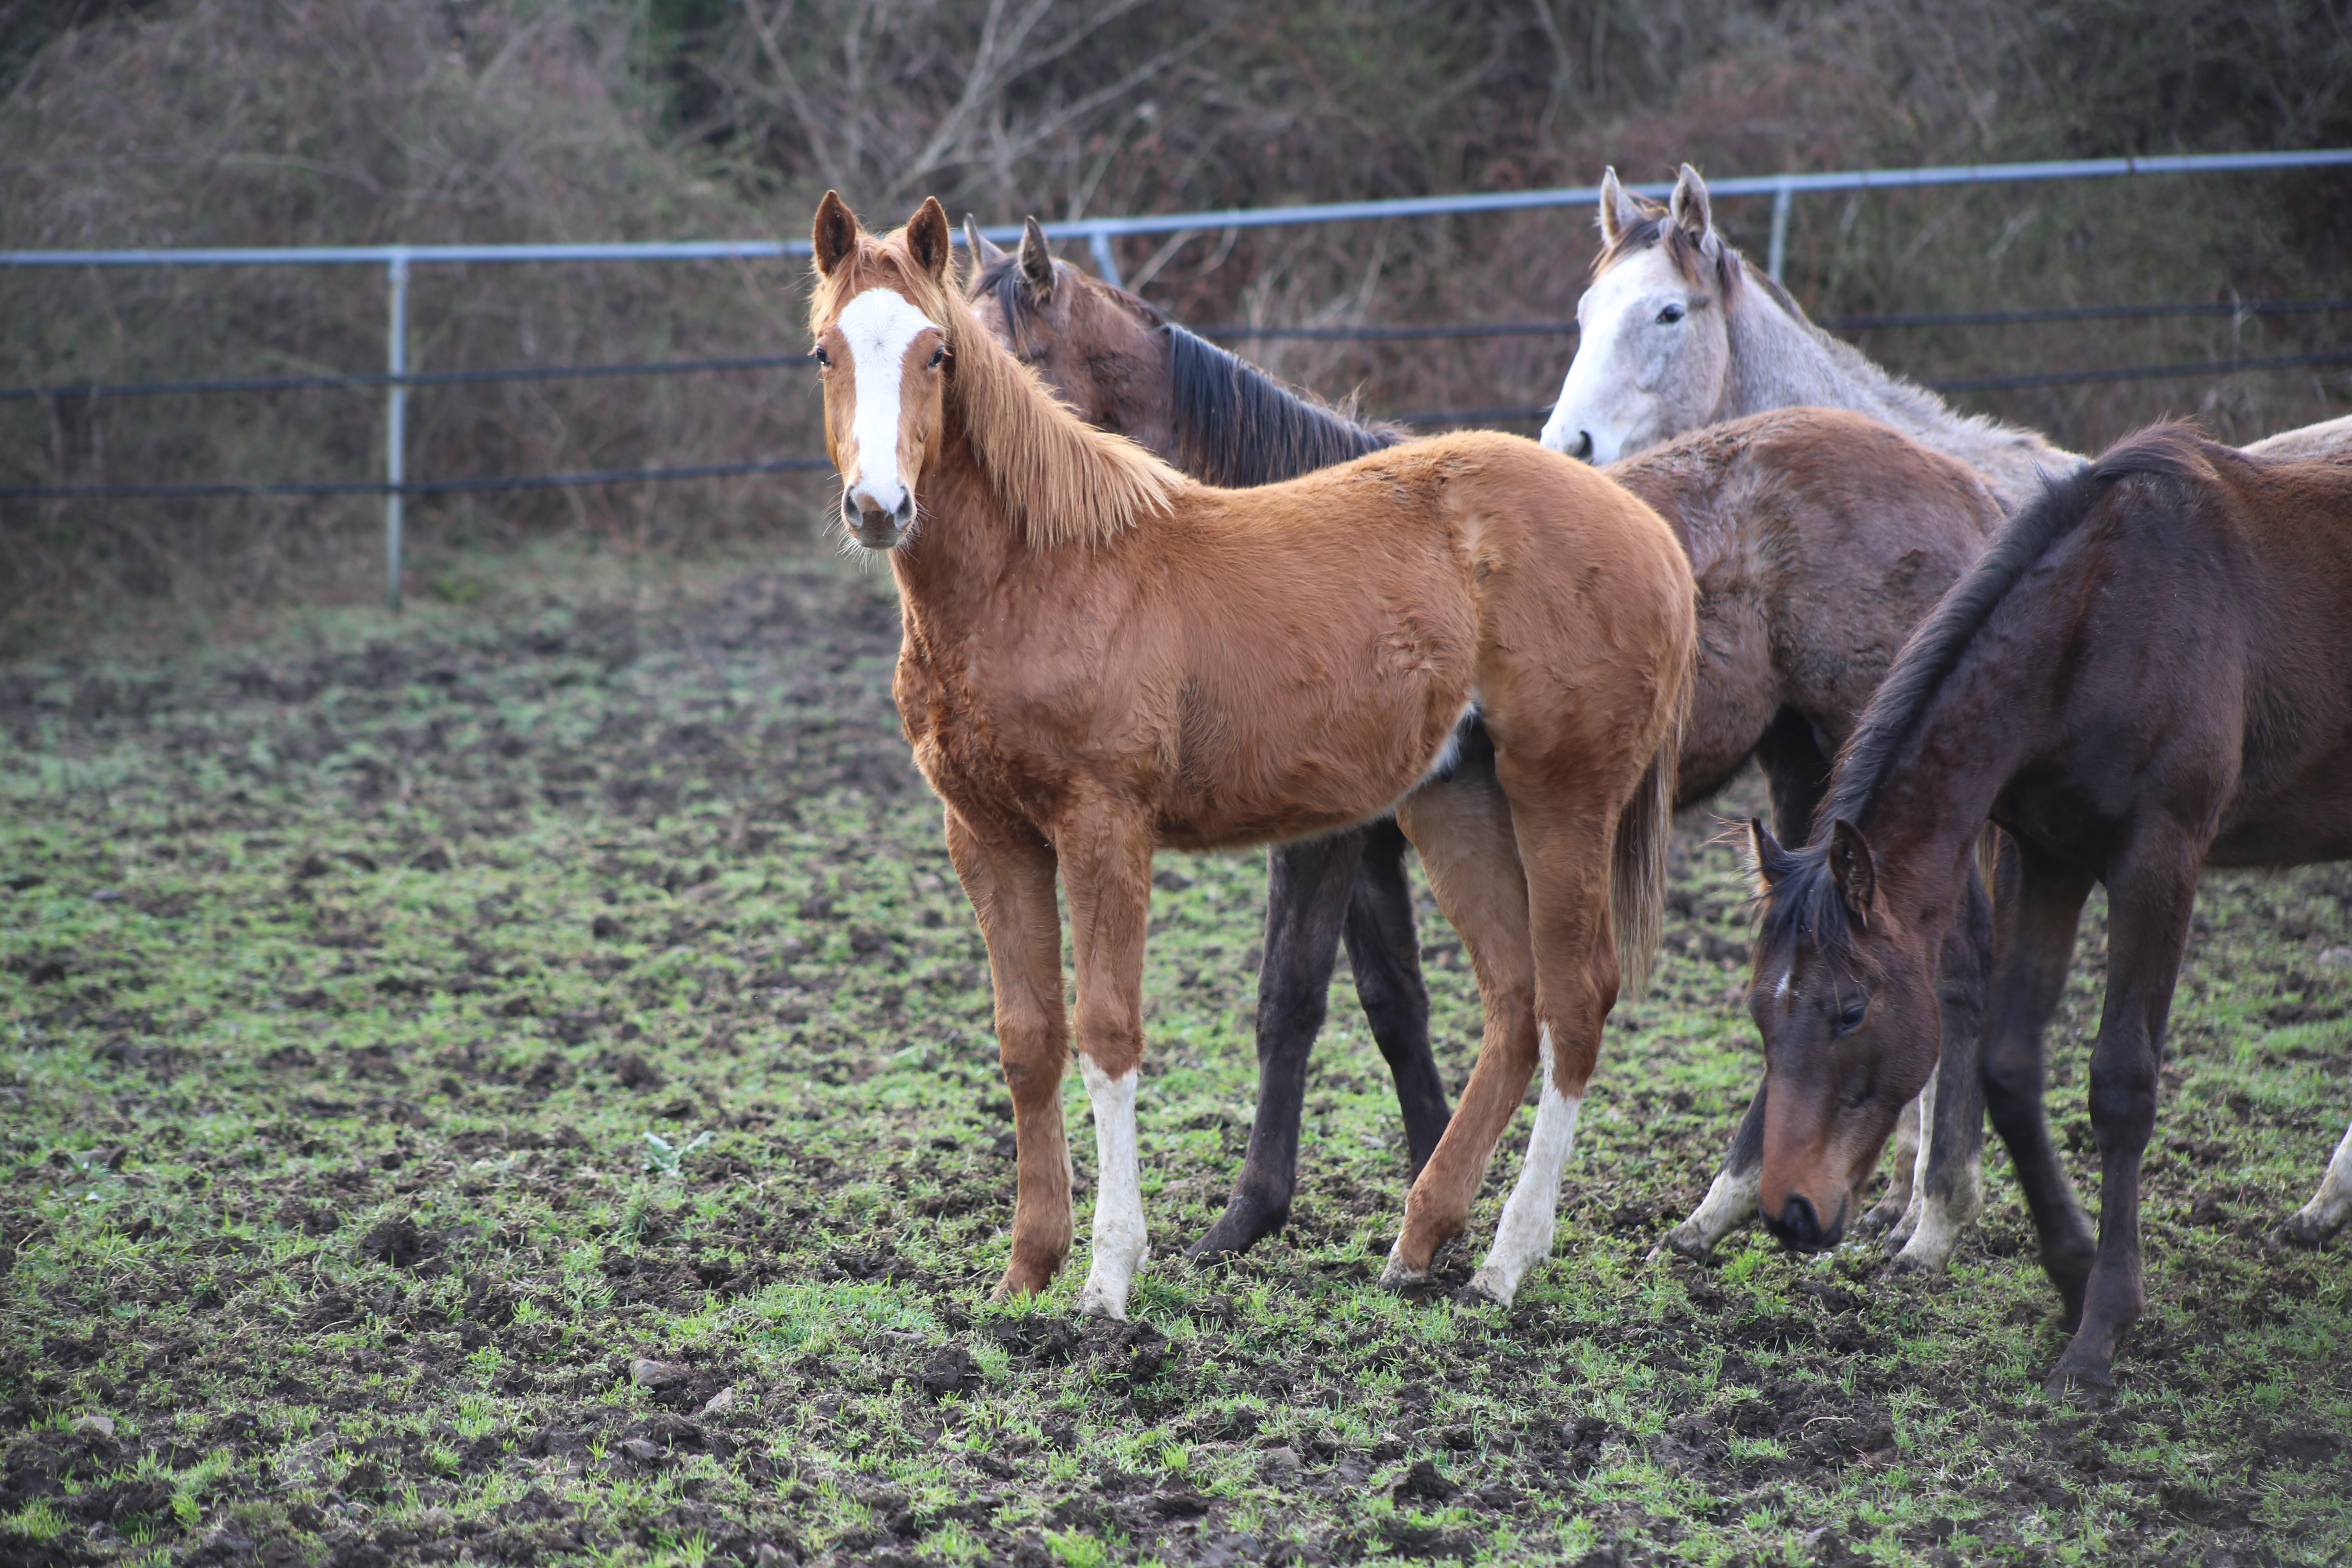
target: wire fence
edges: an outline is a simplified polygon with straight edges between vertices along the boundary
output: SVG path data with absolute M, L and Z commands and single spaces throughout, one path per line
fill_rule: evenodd
M 388 601 L 398 606 L 401 574 L 402 500 L 408 496 L 719 479 L 824 470 L 824 458 L 417 479 L 404 474 L 406 398 L 411 390 L 456 384 L 772 370 L 811 363 L 802 353 L 689 360 L 414 371 L 406 366 L 408 274 L 413 264 L 754 258 L 808 254 L 805 239 L 668 243 L 259 248 L 205 250 L 0 252 L 0 266 L 382 265 L 391 300 L 384 371 L 0 387 L 0 402 L 181 395 L 267 394 L 307 390 L 382 391 L 387 395 L 383 479 L 0 486 L 0 500 L 361 495 L 383 496 Z M 2201 174 L 2352 164 L 2352 149 L 1771 175 L 1711 183 L 1717 196 L 1769 195 L 1774 199 L 1767 271 L 1780 276 L 1792 196 L 1815 192 L 2126 175 Z M 1112 239 L 1120 236 L 1426 216 L 1589 204 L 1599 198 L 1594 186 L 1382 201 L 1064 221 L 1044 226 L 1050 237 L 1087 239 L 1100 274 L 1120 281 Z M 2352 310 L 2352 299 L 2131 304 L 1823 317 L 1819 324 L 1835 331 L 1990 327 L 2087 321 L 2200 317 L 2241 319 Z M 1953 378 L 1927 384 L 1937 392 L 1961 393 L 2352 365 L 2352 350 Z M 1226 341 L 1397 342 L 1574 336 L 1573 320 L 1446 323 L 1206 326 L 1201 334 Z M 1528 421 L 1545 417 L 1549 405 L 1413 411 L 1393 417 L 1420 427 Z M 1664 195 L 1667 185 L 1629 186 L 1642 195 Z M 1019 233 L 1010 226 L 983 231 L 1002 241 Z

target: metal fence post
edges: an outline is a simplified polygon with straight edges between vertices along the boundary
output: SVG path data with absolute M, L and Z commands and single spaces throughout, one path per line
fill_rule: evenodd
M 1105 281 L 1117 288 L 1124 288 L 1123 282 L 1110 242 L 1110 236 L 1099 227 L 1091 232 L 1089 238 L 1091 252 L 1097 267 L 1097 275 Z
M 1777 282 L 1782 280 L 1788 225 L 1793 193 L 1791 184 L 1784 180 L 1775 189 L 1771 214 L 1767 268 L 1768 275 Z
M 397 613 L 402 604 L 403 506 L 404 502 L 406 347 L 408 277 L 408 255 L 397 249 L 386 264 L 390 296 L 387 359 L 388 386 L 385 473 L 387 485 L 385 513 L 386 602 L 389 609 Z

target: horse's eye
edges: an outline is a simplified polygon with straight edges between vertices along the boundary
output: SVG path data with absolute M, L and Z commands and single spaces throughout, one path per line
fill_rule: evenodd
M 944 345 L 937 346 L 928 363 L 929 368 L 936 369 L 942 363 L 947 356 L 947 352 Z
M 1671 324 L 1680 321 L 1685 314 L 1685 309 L 1680 303 L 1670 303 L 1662 309 L 1655 319 L 1659 324 Z
M 824 347 L 820 346 L 814 351 L 814 357 L 818 364 L 822 367 L 830 368 L 832 363 L 829 354 Z
M 1852 1031 L 1863 1022 L 1868 1012 L 1869 1001 L 1867 995 L 1856 995 L 1843 1000 L 1837 1017 L 1832 1026 L 1832 1035 L 1842 1036 Z

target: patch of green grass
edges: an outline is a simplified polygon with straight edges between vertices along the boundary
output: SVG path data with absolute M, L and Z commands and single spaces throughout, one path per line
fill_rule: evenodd
M 994 1303 L 1012 1202 L 1009 1108 L 995 1063 L 983 954 L 885 700 L 896 625 L 878 582 L 815 568 L 646 598 L 509 595 L 424 610 L 400 633 L 321 622 L 271 643 L 168 664 L 63 663 L 0 671 L 0 710 L 21 765 L 0 770 L 0 1466 L 22 1505 L 0 1518 L 0 1547 L 86 1539 L 121 1561 L 182 1552 L 223 1529 L 327 1557 L 357 1545 L 554 1563 L 743 1563 L 767 1545 L 806 1561 L 1185 1563 L 1198 1560 L 1814 1563 L 1837 1546 L 1874 1562 L 2171 1561 L 2221 1552 L 2318 1563 L 2352 1554 L 2346 1251 L 2278 1252 L 2263 1235 L 2306 1194 L 2342 1127 L 2352 972 L 2322 957 L 2352 939 L 2344 871 L 2208 879 L 2179 997 L 2146 1207 L 2151 1304 L 2104 1409 L 2052 1405 L 2038 1382 L 2061 1342 L 2012 1181 L 1995 1153 L 1988 1216 L 1943 1281 L 1876 1279 L 1869 1253 L 1796 1260 L 1746 1234 L 1706 1267 L 1644 1259 L 1702 1191 L 1752 1087 L 1755 1044 L 1739 1005 L 1746 889 L 1704 818 L 1682 840 L 1660 982 L 1615 1016 L 1563 1194 L 1560 1242 L 1507 1311 L 1407 1303 L 1372 1286 L 1402 1206 L 1403 1158 L 1388 1074 L 1341 975 L 1307 1092 L 1301 1191 L 1289 1228 L 1234 1266 L 1200 1270 L 1178 1255 L 1222 1206 L 1253 1109 L 1252 994 L 1265 878 L 1257 858 L 1163 857 L 1146 974 L 1145 1160 L 1154 1250 L 1124 1328 L 1073 1319 L 1092 1198 L 1085 1094 L 1069 1084 L 1080 1249 L 1040 1300 Z M 2085 1191 L 2095 1189 L 2080 1079 L 2105 948 L 2095 901 L 2053 1038 L 2053 1112 Z M 1458 1086 L 1480 1026 L 1475 988 L 1442 921 L 1423 913 L 1438 1059 Z M 1515 1173 L 1515 1133 L 1444 1274 L 1465 1276 Z M 1396 1495 L 1425 1460 L 1447 1495 Z

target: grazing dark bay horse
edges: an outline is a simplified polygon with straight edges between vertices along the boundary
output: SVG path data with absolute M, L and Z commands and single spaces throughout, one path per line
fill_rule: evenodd
M 1076 1045 L 1094 1111 L 1099 1167 L 1093 1250 L 1081 1310 L 1118 1319 L 1146 1248 L 1135 1106 L 1142 1044 L 1141 977 L 1154 848 L 1216 849 L 1315 836 L 1395 811 L 1480 971 L 1488 1027 L 1465 1099 L 1409 1194 L 1390 1276 L 1412 1277 L 1463 1226 L 1493 1152 L 1539 1065 L 1544 1072 L 1534 1142 L 1476 1287 L 1505 1302 L 1553 1240 L 1559 1182 L 1604 1024 L 1622 984 L 1642 984 L 1659 931 L 1678 737 L 1688 708 L 1696 591 L 1683 552 L 1657 514 L 1587 467 L 1517 437 L 1478 432 L 1408 444 L 1277 486 L 1226 490 L 1192 481 L 1130 441 L 1083 424 L 982 328 L 955 282 L 946 215 L 929 199 L 902 231 L 875 239 L 830 192 L 815 215 L 811 322 L 846 534 L 890 560 L 905 625 L 894 695 L 919 765 L 944 803 L 947 843 L 988 945 L 1000 1050 L 1015 1111 L 1019 1187 L 1003 1293 L 1035 1292 L 1057 1272 L 1072 1243 L 1069 1162 L 1059 1102 L 1069 1043 L 1055 884 L 1066 899 L 1076 980 Z M 1466 758 L 1462 731 L 1475 714 L 1489 743 Z
M 2137 1202 L 2142 1153 L 2154 1125 L 2162 1041 L 2202 866 L 2280 867 L 2352 858 L 2352 458 L 2266 460 L 2203 440 L 2187 425 L 2159 425 L 2124 440 L 2075 475 L 2049 481 L 1909 643 L 1839 758 L 1812 843 L 1790 852 L 1753 824 L 1755 859 L 1765 899 L 1749 1005 L 1766 1040 L 1768 1101 L 1760 1204 L 1775 1234 L 1803 1251 L 1834 1245 L 1898 1109 L 1937 1063 L 1937 954 L 1965 910 L 1974 849 L 1988 817 L 2005 831 L 1983 1067 L 1993 1121 L 2013 1158 L 2073 1338 L 2050 1377 L 2052 1388 L 2110 1386 L 2113 1356 L 2144 1304 Z M 2062 994 L 2082 904 L 2095 881 L 2108 892 L 2107 987 L 2090 1071 L 2089 1107 L 2102 1172 L 2096 1240 L 2053 1146 L 2043 1108 L 2044 1027 Z M 2326 1188 L 2299 1219 L 2327 1219 Z
M 1699 586 L 1699 664 L 1693 715 L 1678 759 L 1678 806 L 1708 799 L 1754 755 L 1771 782 L 1774 821 L 1790 834 L 1807 833 L 1834 753 L 1911 628 L 1976 556 L 2000 522 L 2000 508 L 1969 470 L 1864 417 L 1831 410 L 1781 410 L 1702 431 L 1605 470 L 1664 516 L 1689 552 Z M 1402 438 L 1394 427 L 1363 426 L 1290 392 L 1258 369 L 1168 321 L 1150 305 L 1055 259 L 1033 219 L 1016 255 L 995 248 L 967 222 L 966 239 L 982 266 L 969 288 L 980 319 L 1090 423 L 1130 436 L 1209 483 L 1258 485 L 1336 463 Z M 1433 1063 L 1402 834 L 1381 822 L 1269 851 L 1269 903 L 1256 1022 L 1261 1086 L 1248 1152 L 1223 1215 L 1192 1250 L 1196 1257 L 1237 1252 L 1285 1223 L 1294 1190 L 1306 1072 L 1342 935 L 1370 1028 L 1394 1076 L 1415 1173 L 1446 1125 L 1444 1093 Z M 1871 1223 L 1895 1230 L 1901 1268 L 1938 1269 L 1980 1204 L 1981 1098 L 1969 1074 L 1937 1083 L 1934 1137 L 1914 1183 L 1916 1146 L 1899 1150 L 1896 1179 Z M 1759 1096 L 1701 1208 L 1663 1245 L 1697 1256 L 1753 1215 L 1764 1118 Z M 1955 952 L 1948 1030 L 1973 1035 L 1985 955 Z

